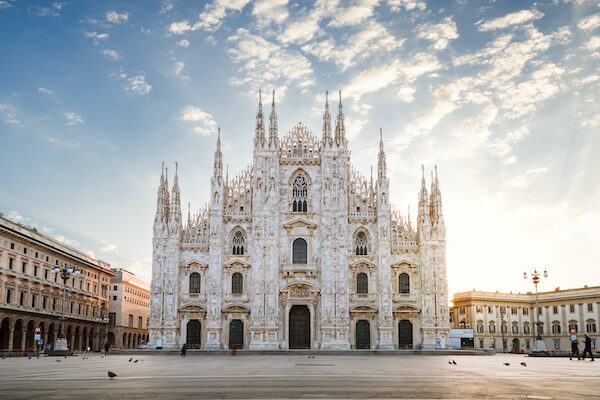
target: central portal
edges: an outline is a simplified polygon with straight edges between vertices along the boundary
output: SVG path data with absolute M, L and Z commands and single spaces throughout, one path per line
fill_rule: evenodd
M 310 311 L 306 305 L 293 305 L 290 311 L 289 318 L 289 349 L 310 349 Z

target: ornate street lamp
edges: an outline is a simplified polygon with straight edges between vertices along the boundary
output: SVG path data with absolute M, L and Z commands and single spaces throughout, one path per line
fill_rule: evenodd
M 544 279 L 548 277 L 548 272 L 544 269 L 543 273 L 538 272 L 536 268 L 528 276 L 527 272 L 523 272 L 523 278 L 527 280 L 529 276 L 535 285 L 536 293 L 536 307 L 535 311 L 536 315 L 536 320 L 537 334 L 536 339 L 535 352 L 545 352 L 546 350 L 545 343 L 542 338 L 539 317 L 538 287 L 537 288 L 543 274 Z
M 61 322 L 59 334 L 54 347 L 50 355 L 58 355 L 60 356 L 69 354 L 69 351 L 67 341 L 65 337 L 64 323 L 65 319 L 66 287 L 66 283 L 69 278 L 79 275 L 82 271 L 72 268 L 66 266 L 66 265 L 61 268 L 59 267 L 52 268 L 52 272 L 56 273 L 60 273 L 60 275 L 63 280 L 63 296 L 62 303 Z

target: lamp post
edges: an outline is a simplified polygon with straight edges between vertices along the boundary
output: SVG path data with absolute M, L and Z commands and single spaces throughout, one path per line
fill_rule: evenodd
M 528 276 L 527 272 L 523 272 L 523 278 L 527 280 L 529 276 L 535 285 L 536 293 L 536 306 L 535 310 L 536 316 L 536 341 L 535 352 L 546 352 L 545 343 L 543 340 L 541 335 L 541 331 L 539 319 L 539 313 L 538 288 L 537 288 L 542 276 L 545 278 L 549 277 L 547 271 L 544 269 L 543 273 L 538 272 L 536 268 Z
M 59 267 L 52 268 L 52 272 L 56 273 L 60 273 L 60 275 L 63 280 L 63 290 L 62 309 L 60 318 L 61 322 L 59 334 L 54 347 L 50 355 L 56 355 L 60 356 L 69 354 L 69 351 L 67 341 L 65 337 L 64 323 L 65 319 L 66 289 L 66 284 L 67 280 L 73 276 L 76 276 L 80 274 L 79 270 L 68 267 L 66 265 L 61 268 Z
M 502 338 L 502 345 L 503 351 L 505 354 L 506 350 L 505 331 L 504 317 L 505 311 L 505 306 L 501 306 L 500 309 L 501 322 L 500 326 Z

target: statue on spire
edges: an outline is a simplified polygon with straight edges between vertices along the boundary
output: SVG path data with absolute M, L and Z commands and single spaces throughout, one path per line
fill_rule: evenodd
M 326 91 L 325 101 L 325 110 L 323 116 L 323 135 L 322 139 L 323 141 L 323 145 L 327 144 L 331 146 L 333 142 L 332 139 L 332 135 L 331 116 L 329 110 L 328 95 L 328 91 Z
M 213 176 L 216 177 L 222 177 L 223 162 L 222 157 L 223 159 L 221 148 L 221 140 L 220 138 L 221 134 L 221 130 L 219 126 L 218 129 L 218 136 L 216 148 L 214 158 L 214 165 Z
M 387 168 L 386 159 L 383 142 L 382 132 L 382 128 L 380 128 L 380 142 L 379 146 L 378 163 L 378 179 L 381 180 L 386 179 L 387 173 Z

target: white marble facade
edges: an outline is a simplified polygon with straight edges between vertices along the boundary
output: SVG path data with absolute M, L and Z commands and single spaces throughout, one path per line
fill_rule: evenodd
M 298 348 L 324 349 L 348 349 L 445 348 L 449 330 L 449 320 L 445 256 L 445 230 L 437 171 L 428 190 L 423 176 L 416 225 L 391 207 L 389 201 L 389 183 L 383 142 L 381 138 L 376 175 L 368 179 L 351 167 L 340 94 L 337 116 L 333 124 L 326 99 L 321 137 L 312 134 L 306 125 L 298 124 L 283 138 L 279 138 L 274 99 L 267 126 L 260 100 L 257 113 L 252 164 L 231 180 L 224 171 L 219 131 L 211 181 L 211 202 L 196 213 L 182 218 L 177 171 L 169 194 L 167 173 L 161 174 L 153 239 L 153 275 L 151 288 L 150 345 L 177 349 L 185 343 L 191 348 L 212 349 L 240 348 L 262 350 Z

